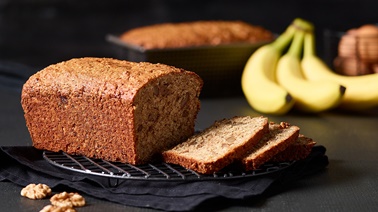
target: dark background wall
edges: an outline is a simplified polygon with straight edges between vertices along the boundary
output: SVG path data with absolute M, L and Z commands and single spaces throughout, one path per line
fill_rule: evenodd
M 370 0 L 288 0 L 280 1 L 266 0 L 262 1 L 234 0 L 168 0 L 164 1 L 154 0 L 92 0 L 88 1 L 68 0 L 0 0 L 0 60 L 14 61 L 38 68 L 75 57 L 89 56 L 108 57 L 114 57 L 113 49 L 105 40 L 106 33 L 119 33 L 134 27 L 163 22 L 176 22 L 198 20 L 213 20 L 217 19 L 230 20 L 242 20 L 253 24 L 260 25 L 276 33 L 281 33 L 294 18 L 301 17 L 312 21 L 316 27 L 318 46 L 318 51 L 322 56 L 324 52 L 323 31 L 328 30 L 342 31 L 368 23 L 378 23 L 378 1 Z

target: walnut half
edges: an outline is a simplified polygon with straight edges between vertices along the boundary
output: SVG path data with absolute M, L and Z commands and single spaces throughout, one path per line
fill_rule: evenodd
M 63 207 L 80 207 L 85 205 L 85 200 L 82 196 L 77 193 L 73 193 L 72 191 L 71 193 L 65 192 L 61 192 L 63 193 L 56 194 L 50 198 L 50 200 L 51 204 L 56 206 Z
M 44 184 L 29 184 L 21 190 L 21 195 L 30 199 L 42 199 L 46 197 L 47 196 L 51 195 L 51 191 L 50 187 Z

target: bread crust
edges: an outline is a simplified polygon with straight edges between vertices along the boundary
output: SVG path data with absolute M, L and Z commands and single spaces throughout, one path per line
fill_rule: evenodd
M 75 154 L 112 161 L 127 162 L 133 164 L 140 164 L 150 162 L 155 155 L 159 155 L 162 151 L 175 145 L 193 134 L 196 116 L 200 107 L 199 96 L 203 82 L 197 74 L 167 65 L 146 63 L 136 63 L 108 58 L 77 58 L 49 66 L 30 77 L 23 87 L 21 101 L 27 126 L 35 148 L 53 151 L 63 151 L 70 154 Z

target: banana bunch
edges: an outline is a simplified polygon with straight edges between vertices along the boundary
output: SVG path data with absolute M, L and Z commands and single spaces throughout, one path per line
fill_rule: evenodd
M 295 105 L 297 109 L 307 112 L 319 112 L 331 109 L 339 105 L 345 92 L 345 87 L 344 87 L 338 83 L 326 79 L 314 81 L 309 81 L 302 75 L 301 58 L 301 53 L 302 53 L 305 30 L 311 32 L 313 31 L 313 25 L 298 22 L 297 18 L 294 22 L 292 27 L 297 27 L 297 29 L 293 40 L 287 53 L 285 54 L 279 59 L 276 70 L 277 82 L 288 91 L 294 98 L 296 100 Z
M 374 74 L 359 76 L 343 76 L 335 73 L 316 55 L 314 37 L 314 27 L 310 22 L 297 18 L 288 27 L 274 42 L 261 47 L 253 53 L 247 62 L 242 75 L 241 83 L 244 94 L 249 104 L 256 110 L 263 113 L 277 115 L 285 114 L 293 108 L 303 111 L 314 113 L 323 111 L 338 107 L 349 109 L 365 109 L 378 106 L 378 74 Z M 289 47 L 288 51 L 284 52 L 287 47 Z

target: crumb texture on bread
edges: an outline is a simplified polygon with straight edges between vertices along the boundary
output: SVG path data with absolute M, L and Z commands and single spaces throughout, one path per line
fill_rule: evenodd
M 243 117 L 236 117 L 229 119 L 224 119 L 216 122 L 211 126 L 205 130 L 191 137 L 186 141 L 163 153 L 164 162 L 177 164 L 204 174 L 210 174 L 220 170 L 234 161 L 242 158 L 246 154 L 247 150 L 251 148 L 261 139 L 264 134 L 268 132 L 268 120 L 264 117 L 254 117 L 247 116 Z
M 127 162 L 133 164 L 139 164 L 149 162 L 154 156 L 186 139 L 194 133 L 195 120 L 200 107 L 199 96 L 203 81 L 195 73 L 161 64 L 137 63 L 107 58 L 77 58 L 49 66 L 30 77 L 24 85 L 21 96 L 21 101 L 25 116 L 26 123 L 35 148 L 53 151 L 60 151 L 113 161 Z
M 283 151 L 274 156 L 270 161 L 273 162 L 286 162 L 300 160 L 304 159 L 310 154 L 312 149 L 315 145 L 316 143 L 313 139 L 300 134 L 295 142 L 289 146 Z
M 120 39 L 128 43 L 148 49 L 174 48 L 195 46 L 212 45 L 246 42 L 254 43 L 267 41 L 271 41 L 274 37 L 272 32 L 260 26 L 252 25 L 242 21 L 195 21 L 193 22 L 169 23 L 163 23 L 135 28 L 125 32 L 120 37 Z
M 265 134 L 261 140 L 252 148 L 247 156 L 242 159 L 242 163 L 246 171 L 257 169 L 262 165 L 267 162 L 277 154 L 283 151 L 297 140 L 299 134 L 300 128 L 282 121 L 279 125 L 273 122 L 269 122 L 269 133 Z

